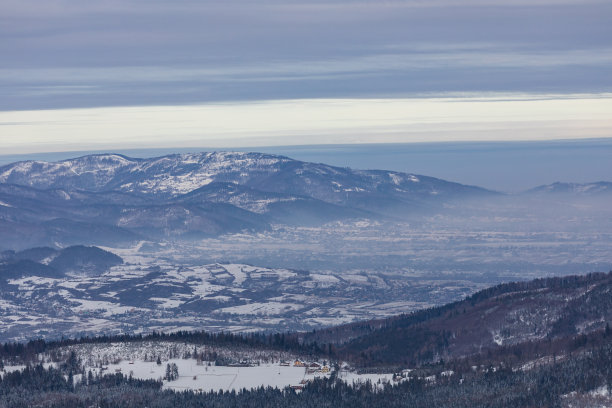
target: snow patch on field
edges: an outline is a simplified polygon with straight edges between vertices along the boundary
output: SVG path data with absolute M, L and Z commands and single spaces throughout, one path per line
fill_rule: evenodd
M 287 312 L 300 310 L 303 306 L 298 304 L 290 303 L 269 302 L 265 303 L 252 303 L 244 305 L 223 308 L 215 312 L 218 313 L 225 313 L 245 315 L 276 315 Z
M 243 265 L 233 264 L 223 265 L 223 268 L 234 277 L 234 285 L 240 285 L 247 279 L 247 275 L 244 271 L 245 269 L 249 269 L 248 267 Z M 251 270 L 255 268 L 250 268 Z
M 593 396 L 596 396 L 607 397 L 611 395 L 610 391 L 606 385 L 605 385 L 591 391 L 590 392 L 589 394 Z
M 320 274 L 315 273 L 311 273 L 310 275 L 312 279 L 318 282 L 333 284 L 335 284 L 339 282 L 338 278 L 332 275 Z
M 172 298 L 163 298 L 153 297 L 148 300 L 150 300 L 155 302 L 162 308 L 174 308 L 178 307 L 184 303 L 186 303 L 183 301 L 178 299 Z
M 104 311 L 103 315 L 107 317 L 118 314 L 121 314 L 139 309 L 134 307 L 126 306 L 121 306 L 117 304 L 105 301 L 99 301 L 80 299 L 75 299 L 72 301 L 80 303 L 80 305 L 73 308 L 73 310 L 77 312 L 98 311 Z

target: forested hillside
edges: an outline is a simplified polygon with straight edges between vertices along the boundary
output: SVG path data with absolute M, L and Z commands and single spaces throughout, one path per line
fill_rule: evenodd
M 333 344 L 333 356 L 366 366 L 379 365 L 404 365 L 411 366 L 452 358 L 468 356 L 484 351 L 543 341 L 552 341 L 604 329 L 612 319 L 612 273 L 595 273 L 590 275 L 540 279 L 528 282 L 514 282 L 495 286 L 476 293 L 459 302 L 386 319 L 345 325 L 304 334 L 300 340 L 307 344 Z
M 23 371 L 4 374 L 0 383 L 0 406 L 7 407 L 127 407 L 228 407 L 233 406 L 256 407 L 266 406 L 285 407 L 368 407 L 376 406 L 397 407 L 513 407 L 605 406 L 612 401 L 607 397 L 612 386 L 612 346 L 609 338 L 604 345 L 591 349 L 585 349 L 574 357 L 556 360 L 546 364 L 517 370 L 500 362 L 458 371 L 448 370 L 449 366 L 425 367 L 406 374 L 407 380 L 385 385 L 382 389 L 370 383 L 351 386 L 334 378 L 315 380 L 306 385 L 302 390 L 262 388 L 250 391 L 199 393 L 187 392 L 179 393 L 161 389 L 161 381 L 139 380 L 119 374 L 110 374 L 102 377 L 86 376 L 75 384 L 71 383 L 73 367 L 66 363 L 59 368 L 27 367 Z
M 191 406 L 224 407 L 228 406 L 359 407 L 383 406 L 438 407 L 575 407 L 610 406 L 612 381 L 612 331 L 609 326 L 611 274 L 601 273 L 500 285 L 477 293 L 460 302 L 389 319 L 342 326 L 310 333 L 240 334 L 193 332 L 72 339 L 50 342 L 8 343 L 0 348 L 1 367 L 6 367 L 0 381 L 0 406 L 5 407 L 154 407 Z M 166 387 L 172 379 L 143 379 L 119 372 L 107 374 L 85 367 L 83 346 L 129 344 L 141 354 L 153 356 L 156 344 L 164 343 L 175 350 L 194 350 L 181 356 L 164 355 L 164 359 L 170 358 L 197 359 L 218 366 L 246 366 L 285 357 L 329 362 L 332 375 L 315 376 L 296 387 L 282 389 L 262 387 L 250 390 L 182 392 Z M 475 342 L 465 332 L 479 328 L 498 327 L 501 333 L 513 333 L 512 341 L 488 344 Z M 337 374 L 356 368 L 361 372 L 393 373 L 393 381 L 350 383 Z M 519 325 L 507 316 L 518 316 Z M 547 320 L 541 316 L 555 316 Z

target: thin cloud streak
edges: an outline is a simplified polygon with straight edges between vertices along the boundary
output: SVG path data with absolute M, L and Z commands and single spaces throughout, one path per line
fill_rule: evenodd
M 386 9 L 393 9 L 457 7 L 459 3 L 455 0 L 387 0 L 383 2 L 372 0 L 350 0 L 336 1 L 322 0 L 316 1 L 292 0 L 244 0 L 231 3 L 215 0 L 177 0 L 172 2 L 132 0 L 109 0 L 98 2 L 86 2 L 70 0 L 48 0 L 42 2 L 35 0 L 3 0 L 3 13 L 9 17 L 37 17 L 42 18 L 93 15 L 102 13 L 115 14 L 123 14 L 127 13 L 140 14 L 146 13 L 193 12 L 210 11 L 211 9 L 224 10 L 251 8 L 257 10 L 272 8 L 276 10 L 281 9 L 300 11 L 308 10 L 315 11 L 345 10 L 347 6 L 357 10 L 361 9 L 366 11 Z M 605 4 L 607 0 L 506 0 L 502 2 L 498 0 L 462 0 L 460 7 L 490 7 L 505 8 L 529 6 L 533 7 L 579 5 Z
M 173 82 L 215 80 L 267 81 L 294 77 L 300 79 L 327 77 L 334 75 L 383 73 L 389 71 L 419 70 L 450 66 L 465 68 L 485 67 L 494 68 L 540 68 L 578 66 L 604 66 L 612 64 L 612 48 L 583 50 L 563 50 L 546 52 L 538 51 L 495 51 L 495 47 L 467 52 L 425 52 L 398 54 L 393 53 L 310 61 L 306 64 L 302 61 L 268 62 L 248 65 L 220 66 L 215 68 L 185 67 L 135 66 L 94 68 L 80 67 L 52 68 L 0 69 L 1 82 L 28 83 L 40 81 L 52 82 L 91 82 L 95 83 L 154 82 Z

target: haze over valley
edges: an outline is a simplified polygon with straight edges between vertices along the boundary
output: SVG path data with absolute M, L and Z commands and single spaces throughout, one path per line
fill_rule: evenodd
M 458 300 L 476 291 L 501 282 L 609 270 L 612 245 L 611 183 L 601 182 L 587 184 L 555 183 L 512 195 L 420 175 L 380 170 L 359 170 L 298 161 L 284 156 L 255 153 L 212 152 L 138 159 L 112 154 L 84 156 L 59 162 L 20 162 L 0 167 L 0 197 L 2 264 L 3 340 L 55 338 L 70 332 L 72 336 L 185 330 L 265 331 L 306 330 L 409 312 Z M 86 261 L 90 250 L 116 260 L 109 264 Z M 74 264 L 71 268 L 59 265 L 56 260 L 65 258 Z

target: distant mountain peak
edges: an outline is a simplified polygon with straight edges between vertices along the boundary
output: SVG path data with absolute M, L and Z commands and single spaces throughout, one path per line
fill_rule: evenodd
M 577 183 L 557 182 L 547 185 L 539 186 L 527 191 L 527 193 L 534 194 L 541 194 L 552 193 L 559 194 L 582 195 L 589 196 L 593 195 L 608 194 L 612 193 L 612 182 L 598 181 L 600 182 L 582 183 Z

